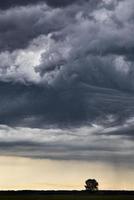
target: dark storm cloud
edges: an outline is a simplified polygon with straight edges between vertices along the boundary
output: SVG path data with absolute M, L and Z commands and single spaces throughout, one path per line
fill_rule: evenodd
M 46 2 L 48 5 L 56 7 L 65 6 L 66 6 L 73 3 L 74 2 L 78 0 L 61 0 L 63 1 L 59 0 L 22 0 L 24 1 L 20 0 L 11 0 L 13 1 L 9 0 L 4 0 L 6 1 L 1 1 L 0 4 L 0 9 L 5 9 L 12 8 L 17 6 L 21 6 L 33 4 L 37 4 L 41 2 L 44 3 L 42 2 Z
M 10 8 L 0 13 L 1 35 L 0 71 L 1 91 L 5 91 L 1 96 L 0 122 L 4 124 L 27 126 L 43 126 L 51 124 L 67 124 L 91 123 L 95 120 L 99 120 L 113 114 L 115 119 L 113 123 L 121 123 L 129 117 L 132 117 L 134 112 L 133 99 L 134 84 L 133 83 L 133 60 L 128 58 L 132 57 L 134 44 L 133 35 L 133 25 L 132 20 L 133 14 L 132 10 L 133 4 L 133 0 L 125 1 L 104 1 L 93 1 L 86 1 L 80 2 L 76 1 L 72 6 L 61 8 L 50 7 L 45 4 L 39 4 L 27 6 Z M 121 12 L 123 8 L 126 12 Z M 12 50 L 11 53 L 8 49 Z
M 9 5 L 9 9 L 3 10 L 0 13 L 0 51 L 8 50 L 11 51 L 18 48 L 24 48 L 29 45 L 30 41 L 40 36 L 41 35 L 46 35 L 50 33 L 57 32 L 66 28 L 70 23 L 71 27 L 76 21 L 75 16 L 80 9 L 84 9 L 83 4 L 79 4 L 79 1 L 73 1 L 77 4 L 74 4 L 71 9 L 71 7 L 67 8 L 63 8 L 63 9 L 58 6 L 59 5 L 66 5 L 74 2 L 72 1 L 47 1 L 37 1 L 39 2 L 33 0 L 33 1 L 11 1 L 6 3 L 6 2 L 1 3 L 1 7 L 5 5 Z M 96 8 L 98 4 L 95 0 L 93 4 L 92 2 L 88 2 L 89 6 L 88 10 L 90 11 Z M 57 5 L 57 6 L 56 7 L 52 7 L 49 5 Z M 37 3 L 35 4 L 31 4 L 35 2 Z M 22 6 L 20 6 L 22 2 Z
M 90 3 L 90 6 L 95 7 L 97 7 L 95 6 L 101 2 L 101 0 L 100 1 L 100 2 L 97 0 L 92 1 L 94 0 L 61 0 L 63 1 L 59 0 L 45 0 L 45 1 L 49 6 L 56 7 L 62 7 L 67 6 L 73 4 L 80 4 L 80 6 L 83 2 L 87 2 Z
M 36 4 L 40 2 L 41 1 L 35 0 L 22 0 L 24 1 L 20 0 L 4 0 L 6 1 L 1 1 L 0 4 L 0 9 L 6 9 L 18 6 L 26 5 L 31 4 Z
M 7 154 L 33 157 L 57 159 L 78 159 L 93 160 L 97 159 L 113 161 L 117 159 L 126 162 L 132 158 L 134 147 L 131 141 L 133 137 L 134 97 L 134 61 L 133 57 L 134 49 L 134 36 L 133 38 L 134 26 L 133 20 L 134 0 L 129 0 L 125 1 L 111 0 L 93 1 L 80 1 L 50 1 L 38 2 L 31 1 L 27 4 L 24 0 L 22 4 L 14 1 L 1 4 L 0 21 L 0 122 L 1 126 L 0 133 L 0 150 L 3 155 Z
M 59 15 L 61 11 L 54 11 L 50 8 L 49 8 L 44 4 L 39 4 L 39 5 L 16 8 L 9 9 L 0 13 L 0 39 L 1 37 L 0 46 L 0 50 L 3 51 L 7 50 L 11 50 L 11 51 L 18 48 L 23 48 L 27 46 L 31 40 L 43 34 L 46 35 L 51 32 L 56 31 L 60 29 L 65 26 L 65 24 L 64 19 L 60 19 Z
M 51 6 L 58 7 L 66 6 L 74 3 L 74 2 L 78 2 L 78 0 L 65 0 L 61 1 L 57 0 L 46 0 L 46 3 Z
M 4 0 L 6 1 L 1 1 L 0 4 L 0 9 L 6 9 L 15 7 L 20 6 L 29 5 L 31 4 L 46 3 L 50 6 L 55 7 L 62 7 L 70 5 L 74 3 L 79 3 L 82 1 L 80 0 L 22 0 L 24 1 L 20 0 Z M 96 4 L 98 0 L 93 0 L 95 1 L 89 0 L 83 0 L 86 1 L 92 2 L 90 3 L 94 5 Z
M 134 98 L 129 95 L 124 94 L 113 90 L 106 89 L 102 89 L 95 87 L 91 87 L 82 83 L 76 86 L 69 88 L 65 90 L 61 88 L 57 89 L 50 87 L 28 85 L 14 84 L 10 85 L 7 83 L 0 83 L 1 97 L 0 102 L 1 106 L 0 111 L 0 124 L 7 124 L 13 126 L 19 126 L 42 127 L 47 127 L 51 125 L 60 126 L 78 126 L 89 123 L 90 124 L 97 120 L 99 124 L 104 122 L 101 121 L 102 118 L 107 121 L 108 126 L 110 124 L 123 123 L 126 118 L 133 116 L 134 110 L 133 104 Z M 113 115 L 113 121 L 109 121 L 109 115 Z

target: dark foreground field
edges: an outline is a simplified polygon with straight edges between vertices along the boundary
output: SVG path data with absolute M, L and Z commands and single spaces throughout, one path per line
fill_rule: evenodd
M 10 191 L 6 192 L 0 192 L 0 200 L 134 200 L 134 192 L 132 191 L 101 191 L 93 193 L 82 191 L 16 191 L 18 192 L 13 191 Z

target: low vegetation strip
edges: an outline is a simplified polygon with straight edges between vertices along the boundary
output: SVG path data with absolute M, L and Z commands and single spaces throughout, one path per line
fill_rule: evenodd
M 116 195 L 112 196 L 113 195 L 109 196 L 110 195 L 105 196 L 101 195 L 102 196 L 97 195 L 99 196 L 89 196 L 91 195 L 87 196 L 67 195 L 16 195 L 18 196 L 11 195 L 7 196 L 9 195 L 3 195 L 5 196 L 0 196 L 0 200 L 134 200 L 134 196 L 129 196 L 131 195 L 125 196 Z
M 76 191 L 8 191 L 6 192 L 0 192 L 0 200 L 134 200 L 134 192 L 132 191 L 102 191 L 94 192 Z

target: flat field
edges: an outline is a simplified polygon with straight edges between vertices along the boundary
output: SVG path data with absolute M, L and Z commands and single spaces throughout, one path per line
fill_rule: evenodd
M 49 194 L 43 193 L 39 193 L 39 194 L 34 192 L 26 193 L 14 193 L 16 192 L 12 193 L 8 192 L 3 194 L 1 192 L 0 196 L 0 200 L 134 200 L 134 195 L 132 194 L 106 194 L 108 193 L 100 194 L 92 194 L 82 193 L 64 194 L 58 194 L 53 192 L 52 195 L 50 192 Z
M 49 196 L 45 195 L 43 196 L 38 195 L 28 196 L 24 195 L 16 196 L 12 195 L 8 196 L 3 195 L 5 196 L 0 196 L 0 200 L 134 200 L 134 196 L 119 196 L 121 195 L 115 196 L 92 196 L 94 197 L 90 196 L 82 196 L 66 195 L 51 195 L 53 196 L 47 195 Z
M 32 196 L 22 195 L 18 196 L 17 194 L 17 196 L 11 195 L 10 196 L 6 195 L 7 196 L 3 195 L 5 196 L 0 196 L 0 200 L 22 200 L 20 199 L 25 200 L 134 200 L 134 196 L 126 196 L 128 195 L 123 196 L 117 195 L 119 196 L 109 196 L 111 195 L 103 196 L 104 195 L 100 196 L 82 196 L 66 195 L 53 195 L 55 196 L 47 195 L 49 196 L 45 195 L 46 196 L 40 195 L 42 196 L 38 195 L 30 195 Z

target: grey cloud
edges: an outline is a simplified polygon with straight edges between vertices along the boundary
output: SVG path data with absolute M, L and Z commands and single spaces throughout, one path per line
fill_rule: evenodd
M 107 135 L 114 135 L 118 136 L 119 135 L 127 139 L 133 140 L 134 138 L 134 128 L 133 124 L 125 123 L 126 124 L 122 124 L 121 126 L 110 127 L 103 131 L 98 134 Z
M 24 48 L 28 45 L 30 41 L 37 37 L 41 35 L 46 35 L 49 33 L 51 33 L 61 29 L 70 21 L 69 16 L 68 14 L 67 21 L 65 20 L 66 16 L 66 12 L 65 14 L 59 9 L 53 9 L 49 7 L 45 4 L 37 4 L 39 5 L 35 5 L 17 8 L 12 8 L 8 10 L 2 11 L 0 14 L 0 36 L 1 40 L 0 45 L 0 50 L 11 50 L 19 48 Z
M 80 0 L 61 0 L 63 1 L 55 0 L 37 0 L 39 1 L 35 0 L 27 0 L 29 1 L 25 0 L 21 1 L 22 0 L 15 0 L 9 1 L 11 0 L 6 0 L 2 2 L 0 2 L 0 9 L 7 9 L 20 6 L 24 6 L 32 4 L 37 4 L 41 2 L 43 3 L 47 3 L 49 6 L 56 7 L 62 7 L 70 5 L 74 3 L 79 3 L 82 1 Z M 96 5 L 98 3 L 97 0 L 91 1 L 93 0 L 85 0 L 83 1 L 88 1 L 91 3 L 89 4 Z
M 37 4 L 41 2 L 43 2 L 41 3 L 45 2 L 49 5 L 55 7 L 67 6 L 67 5 L 71 4 L 76 1 L 78 0 L 61 0 L 63 1 L 55 0 L 38 0 L 40 1 L 34 0 L 27 0 L 29 1 L 25 0 L 21 1 L 22 0 L 15 0 L 9 1 L 11 0 L 6 0 L 2 2 L 0 2 L 0 8 L 3 9 L 7 9 L 20 6 L 24 6 L 32 4 Z
M 75 24 L 69 24 L 66 28 L 62 30 L 58 33 L 55 34 L 62 38 L 62 34 L 65 38 L 61 41 L 58 40 L 54 41 L 50 45 L 49 49 L 42 54 L 41 61 L 40 65 L 37 66 L 37 70 L 42 77 L 44 74 L 44 80 L 46 77 L 59 80 L 60 76 L 66 78 L 66 74 L 73 73 L 78 77 L 85 75 L 89 76 L 87 80 L 88 84 L 96 85 L 97 80 L 99 86 L 110 87 L 118 89 L 129 90 L 133 90 L 133 62 L 132 58 L 133 52 L 133 46 L 134 42 L 132 32 L 133 34 L 133 23 L 130 22 L 129 19 L 132 15 L 131 11 L 129 14 L 126 12 L 129 16 L 124 17 L 124 21 L 123 22 L 118 13 L 119 13 L 121 5 L 125 10 L 130 9 L 129 3 L 133 5 L 132 1 L 127 2 L 121 1 L 115 8 L 114 10 L 110 11 L 105 8 L 99 8 L 93 11 L 89 14 L 89 10 L 79 11 L 75 16 L 77 20 Z M 117 20 L 124 24 L 121 28 L 118 24 L 114 19 L 114 17 L 119 19 Z
M 111 137 L 107 136 L 97 135 L 100 131 L 107 130 L 107 128 L 100 126 L 92 127 L 92 126 L 70 129 L 34 129 L 17 127 L 16 129 L 10 127 L 4 126 L 0 127 L 1 130 L 0 135 L 1 143 L 0 147 L 1 155 L 16 155 L 37 158 L 63 159 L 67 160 L 69 159 L 78 160 L 87 160 L 92 161 L 96 159 L 106 162 L 114 162 L 117 158 L 121 162 L 126 162 L 131 163 L 131 160 L 134 148 L 133 143 L 125 139 L 121 136 L 117 136 L 111 135 Z
M 1 57 L 1 68 L 2 70 L 1 81 L 14 82 L 14 84 L 8 83 L 2 84 L 1 91 L 8 91 L 8 93 L 1 94 L 1 105 L 0 115 L 1 117 L 0 122 L 14 126 L 19 125 L 23 126 L 40 127 L 47 126 L 51 124 L 64 126 L 90 123 L 95 120 L 99 120 L 106 117 L 108 115 L 114 115 L 116 119 L 114 123 L 122 123 L 127 118 L 133 116 L 134 111 L 133 102 L 133 62 L 126 61 L 123 56 L 113 55 L 106 56 L 96 55 L 84 55 L 87 51 L 87 47 L 85 46 L 78 45 L 80 40 L 76 39 L 72 49 L 72 43 L 75 37 L 73 35 L 73 40 L 65 41 L 56 41 L 47 36 L 40 40 L 36 40 L 37 46 L 40 46 L 35 50 L 33 43 L 29 48 L 22 51 L 18 51 L 11 53 L 6 51 Z M 43 50 L 42 56 L 40 65 L 34 67 L 29 61 L 33 62 L 34 57 L 38 56 L 38 51 L 48 45 L 50 49 L 46 49 L 46 54 Z M 3 56 L 9 59 L 9 64 L 6 59 L 3 59 Z M 27 69 L 27 64 L 29 67 L 29 72 Z M 41 43 L 45 44 L 42 48 Z M 86 41 L 82 44 L 86 45 Z M 26 85 L 32 83 L 33 85 Z M 78 47 L 78 46 L 80 46 L 80 51 Z M 21 83 L 27 83 L 24 85 Z M 31 50 L 33 54 L 31 55 Z
M 83 124 L 90 124 L 96 120 L 101 123 L 101 119 L 107 119 L 107 116 L 112 115 L 114 120 L 110 122 L 108 121 L 109 126 L 112 124 L 122 124 L 127 118 L 132 117 L 134 112 L 133 101 L 134 97 L 129 94 L 125 94 L 115 90 L 92 86 L 82 83 L 74 84 L 74 86 L 68 86 L 68 88 L 57 87 L 47 86 L 47 87 L 35 85 L 26 85 L 18 84 L 0 83 L 1 94 L 0 105 L 1 103 L 0 114 L 0 124 L 7 124 L 13 126 L 47 127 L 50 126 L 69 127 L 79 126 Z M 64 81 L 63 84 L 65 86 Z
M 73 2 L 78 2 L 78 0 L 65 0 L 61 1 L 57 0 L 46 0 L 46 3 L 51 6 L 56 7 L 60 7 L 69 5 L 75 3 Z
M 9 1 L 11 0 L 4 0 L 6 1 L 1 1 L 0 4 L 0 9 L 8 9 L 14 7 L 25 5 L 32 4 L 36 4 L 40 2 L 41 1 L 33 0 L 27 0 L 29 1 L 25 0 L 21 1 L 22 0 L 15 0 Z
M 66 8 L 61 8 L 58 6 L 59 4 L 63 5 L 73 3 L 73 1 L 68 1 L 64 0 L 66 1 L 58 1 L 60 3 L 58 4 L 57 1 L 48 1 L 48 5 L 47 7 L 46 1 L 38 1 L 38 3 L 30 5 L 25 4 L 25 0 L 24 2 L 24 6 L 14 7 L 8 7 L 10 8 L 2 11 L 1 10 L 0 17 L 0 36 L 1 40 L 0 45 L 0 50 L 2 51 L 7 50 L 11 51 L 15 49 L 22 48 L 24 48 L 29 45 L 29 42 L 35 38 L 36 38 L 41 35 L 46 35 L 50 33 L 57 32 L 58 32 L 62 29 L 69 26 L 70 23 L 71 27 L 76 21 L 75 16 L 79 11 L 83 9 L 85 10 L 85 5 L 84 7 L 83 3 L 87 5 L 88 5 L 88 9 L 90 12 L 96 8 L 98 4 L 97 1 L 91 2 L 93 1 L 84 1 L 84 2 L 80 4 L 76 0 L 76 4 L 72 5 L 72 7 Z M 50 7 L 50 5 L 57 5 L 56 7 Z M 11 5 L 9 4 L 7 3 L 7 5 Z
M 49 6 L 45 3 L 39 3 L 35 5 L 29 5 L 14 7 L 1 11 L 0 16 L 0 90 L 1 94 L 0 103 L 0 124 L 6 124 L 0 129 L 1 139 L 0 150 L 2 154 L 8 154 L 34 157 L 58 159 L 85 159 L 90 160 L 94 159 L 126 161 L 131 159 L 134 148 L 131 140 L 133 137 L 133 125 L 128 121 L 134 117 L 134 71 L 133 54 L 134 46 L 133 31 L 134 27 L 133 22 L 133 9 L 134 3 L 132 0 L 122 1 L 108 1 L 104 0 L 97 4 L 97 1 L 75 1 L 70 7 L 70 1 L 63 1 L 61 6 L 49 1 Z M 85 130 L 73 130 L 77 127 L 89 126 L 89 131 L 93 123 L 101 128 L 93 130 L 93 133 L 85 132 Z M 53 132 L 47 130 L 48 127 L 53 127 Z M 24 128 L 16 128 L 19 126 Z M 68 130 L 60 130 L 63 128 Z M 25 127 L 32 127 L 28 129 Z

